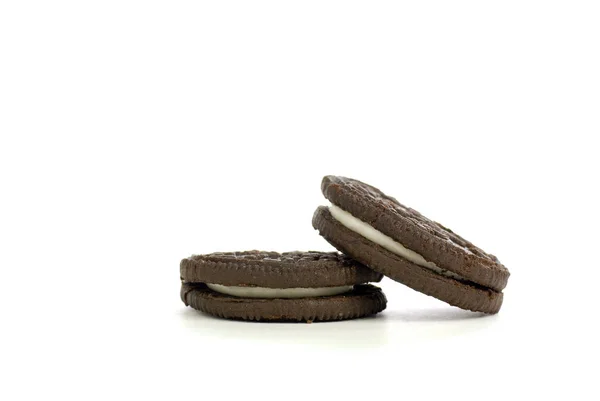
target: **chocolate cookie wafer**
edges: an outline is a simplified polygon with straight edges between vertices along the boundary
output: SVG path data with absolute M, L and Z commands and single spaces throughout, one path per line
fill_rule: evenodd
M 233 319 L 267 321 L 322 321 L 352 319 L 377 313 L 386 308 L 386 298 L 379 288 L 364 283 L 381 281 L 382 275 L 339 253 L 307 252 L 290 252 L 284 253 L 253 251 L 194 255 L 181 261 L 180 272 L 182 281 L 181 298 L 185 304 L 206 313 L 225 318 Z
M 313 226 L 329 242 L 339 250 L 363 264 L 383 274 L 416 290 L 461 308 L 488 313 L 497 313 L 502 305 L 503 295 L 501 291 L 506 285 L 510 273 L 495 256 L 487 253 L 440 224 L 425 217 L 415 210 L 403 205 L 394 198 L 369 185 L 354 179 L 334 176 L 325 176 L 321 188 L 324 195 L 332 204 L 328 207 L 322 206 L 315 211 L 313 218 Z

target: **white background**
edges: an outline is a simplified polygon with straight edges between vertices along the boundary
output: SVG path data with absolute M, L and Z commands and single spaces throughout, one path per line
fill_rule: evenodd
M 597 397 L 598 318 L 598 136 L 600 132 L 600 7 L 595 1 L 427 1 L 407 2 L 363 1 L 116 1 L 3 1 L 0 5 L 0 309 L 0 399 L 19 399 L 352 399 L 482 399 L 559 396 L 580 399 Z M 484 317 L 449 306 L 387 279 L 381 283 L 390 303 L 377 318 L 326 324 L 255 324 L 212 319 L 183 306 L 179 298 L 179 260 L 193 253 L 235 250 L 332 250 L 311 226 L 312 211 L 323 202 L 319 182 L 324 174 L 346 175 L 369 182 L 497 255 L 511 271 L 503 308 L 497 316 Z

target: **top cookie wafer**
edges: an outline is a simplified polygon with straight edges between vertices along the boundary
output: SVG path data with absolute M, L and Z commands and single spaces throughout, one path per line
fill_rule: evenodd
M 335 252 L 287 252 L 283 253 L 259 251 L 246 251 L 242 252 L 226 252 L 192 256 L 181 261 L 180 268 L 181 279 L 186 282 L 195 283 L 201 282 L 237 286 L 254 286 L 274 288 L 304 288 L 352 285 L 370 282 L 377 282 L 381 280 L 382 274 L 376 272 L 342 254 Z
M 425 217 L 415 210 L 403 205 L 394 198 L 371 186 L 358 180 L 336 176 L 327 176 L 323 178 L 321 188 L 324 196 L 335 205 L 418 254 L 428 261 L 436 264 L 440 269 L 454 273 L 471 282 L 500 292 L 506 285 L 510 273 L 499 261 L 496 257 L 482 250 L 444 226 Z

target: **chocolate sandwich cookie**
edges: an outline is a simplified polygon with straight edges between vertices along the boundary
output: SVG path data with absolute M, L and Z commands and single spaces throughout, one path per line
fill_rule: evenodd
M 394 198 L 386 195 L 378 189 L 357 180 L 335 176 L 325 176 L 321 184 L 322 193 L 333 205 L 318 207 L 313 216 L 312 225 L 330 243 L 340 251 L 372 269 L 381 273 L 416 290 L 461 308 L 488 313 L 498 313 L 503 299 L 502 289 L 506 286 L 510 273 L 495 256 L 487 253 L 440 224 L 425 217 L 415 210 L 403 205 Z
M 181 261 L 180 274 L 182 280 L 181 299 L 187 305 L 206 313 L 229 319 L 268 321 L 325 321 L 351 319 L 378 313 L 386 307 L 386 299 L 380 288 L 364 283 L 381 281 L 382 275 L 339 253 L 309 252 L 289 252 L 283 253 L 256 251 L 217 253 L 192 256 Z

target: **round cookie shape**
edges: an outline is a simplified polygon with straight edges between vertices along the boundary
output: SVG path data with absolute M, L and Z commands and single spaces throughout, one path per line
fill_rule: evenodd
M 406 247 L 447 272 L 454 273 L 472 283 L 498 291 L 502 290 L 506 286 L 510 273 L 495 256 L 487 253 L 444 226 L 427 218 L 414 209 L 404 206 L 394 198 L 385 194 L 375 187 L 354 179 L 336 176 L 325 176 L 322 181 L 321 189 L 325 197 L 334 205 Z M 342 252 L 354 257 L 344 249 Z M 354 258 L 363 263 L 361 258 Z M 370 268 L 374 267 L 366 263 Z
M 254 321 L 277 322 L 312 322 L 344 320 L 358 318 L 375 314 L 385 309 L 387 301 L 385 296 L 379 288 L 369 285 L 356 285 L 352 291 L 339 295 L 324 297 L 315 297 L 290 299 L 280 298 L 271 299 L 249 298 L 241 298 L 225 295 L 211 290 L 203 283 L 183 283 L 180 294 L 182 300 L 186 305 L 198 310 L 221 318 Z
M 189 283 L 208 283 L 229 286 L 241 286 L 260 287 L 284 289 L 289 288 L 311 288 L 349 286 L 364 283 L 381 281 L 382 274 L 374 271 L 345 255 L 335 252 L 287 252 L 283 253 L 260 251 L 246 251 L 242 252 L 222 252 L 203 255 L 196 255 L 183 259 L 180 264 L 180 276 L 183 281 Z

